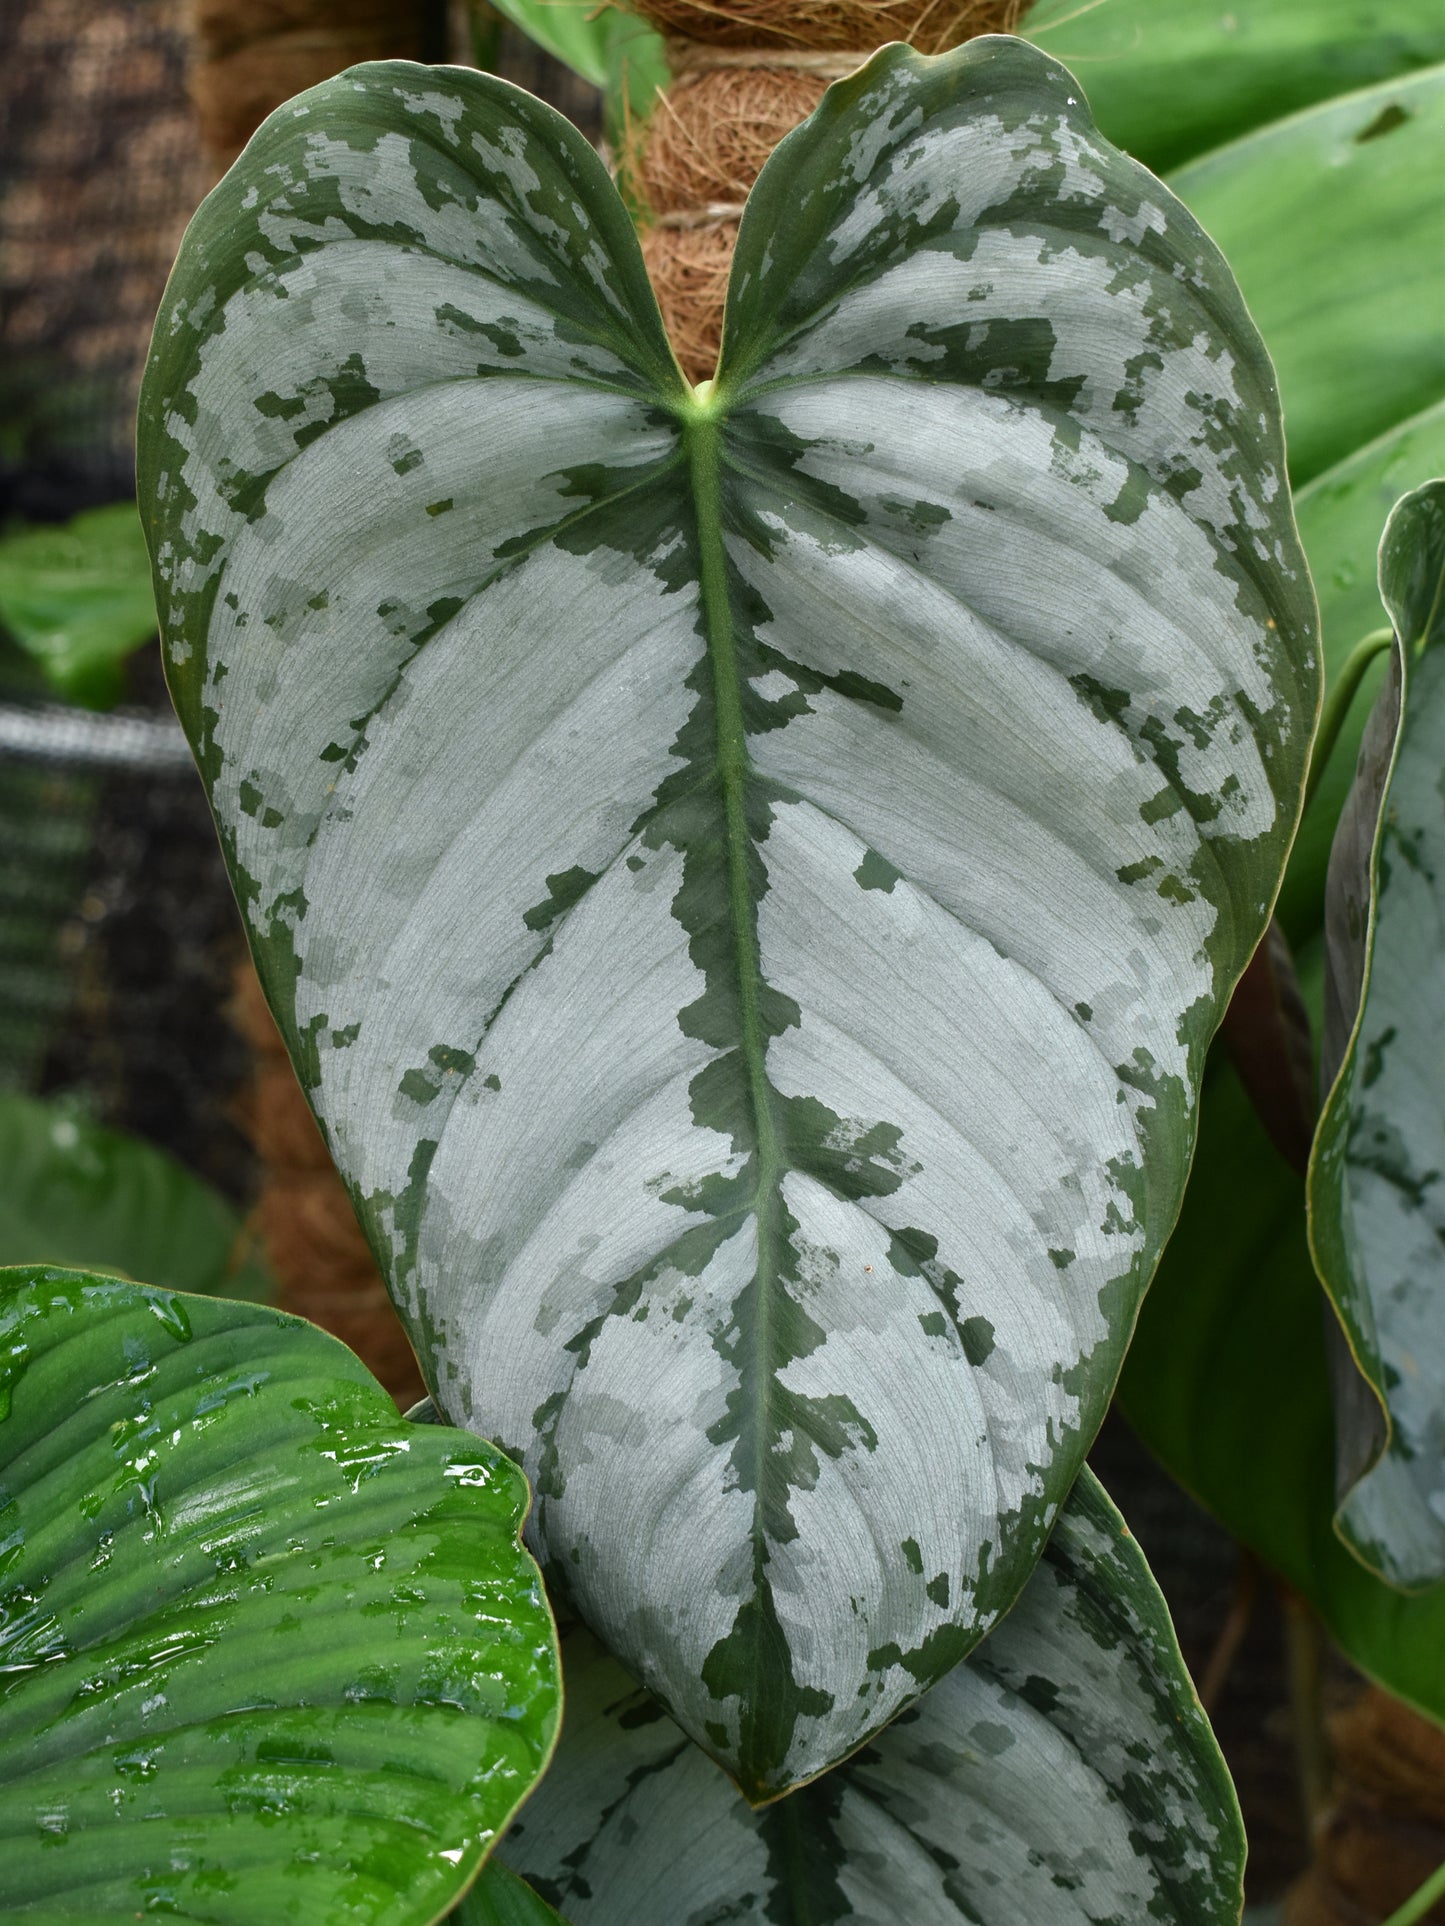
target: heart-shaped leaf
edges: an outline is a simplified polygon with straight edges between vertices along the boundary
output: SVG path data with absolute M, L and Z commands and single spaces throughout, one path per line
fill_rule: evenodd
M 842 84 L 768 162 L 742 222 L 718 380 L 694 393 L 673 367 L 629 221 L 593 152 L 556 114 L 488 77 L 387 65 L 354 70 L 275 115 L 193 223 L 160 319 L 144 390 L 142 481 L 176 696 L 208 783 L 269 995 L 446 1413 L 492 1430 L 537 1480 L 536 1543 L 593 1627 L 755 1797 L 770 1797 L 848 1752 L 966 1652 L 1017 1596 L 1097 1424 L 1187 1172 L 1202 1051 L 1264 924 L 1295 819 L 1317 686 L 1312 597 L 1289 514 L 1272 372 L 1220 256 L 1158 182 L 1100 140 L 1067 72 L 1018 41 L 988 38 L 933 61 L 893 47 Z
M 547 1760 L 559 1698 L 553 1631 L 535 1566 L 516 1541 L 527 1499 L 521 1476 L 489 1445 L 457 1431 L 408 1425 L 350 1351 L 309 1324 L 262 1308 L 34 1267 L 0 1272 L 0 1911 L 88 1925 L 142 1914 L 260 1926 L 284 1919 L 430 1923 L 463 1887 Z
M 972 1926 L 1084 1926 L 1101 1920 L 1230 1926 L 1239 1918 L 1245 1840 L 1228 1774 L 1179 1655 L 1166 1609 L 1135 1541 L 1086 1469 L 1020 1602 L 979 1649 L 847 1763 L 760 1812 L 750 1810 L 727 1781 L 581 1627 L 563 1636 L 567 1723 L 553 1768 L 497 1852 L 579 1926 L 673 1926 L 676 1921 L 772 1921 L 778 1926 L 967 1922 Z
M 1313 1253 L 1378 1407 L 1359 1400 L 1340 1419 L 1341 1528 L 1365 1558 L 1390 1581 L 1416 1587 L 1445 1578 L 1445 791 L 1445 485 L 1442 479 L 1406 496 L 1391 514 L 1380 548 L 1380 592 L 1396 634 L 1395 668 L 1364 733 L 1356 785 L 1340 821 L 1329 877 L 1323 1076 L 1330 1084 L 1310 1170 L 1310 1228 Z

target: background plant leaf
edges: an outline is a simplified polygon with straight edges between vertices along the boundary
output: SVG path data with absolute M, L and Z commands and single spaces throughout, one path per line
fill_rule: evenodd
M 0 1911 L 87 1922 L 146 1913 L 214 1923 L 336 1918 L 425 1926 L 465 1884 L 547 1760 L 558 1717 L 554 1632 L 535 1567 L 516 1541 L 527 1502 L 521 1475 L 489 1445 L 456 1430 L 408 1426 L 357 1358 L 315 1327 L 272 1311 L 37 1266 L 0 1274 Z
M 453 1926 L 566 1926 L 560 1915 L 516 1875 L 493 1859 L 485 1867 L 478 1881 L 450 1916 Z
M 639 14 L 589 0 L 491 0 L 498 12 L 554 57 L 603 92 L 605 124 L 609 140 L 617 144 L 630 118 L 645 118 L 653 108 L 658 88 L 667 86 L 670 77 L 662 34 Z
M 1359 1363 L 1389 1421 L 1387 1442 L 1370 1412 L 1363 1426 L 1340 1421 L 1341 1528 L 1368 1562 L 1395 1583 L 1420 1587 L 1445 1576 L 1445 1035 L 1445 479 L 1406 495 L 1389 518 L 1380 549 L 1380 591 L 1397 637 L 1395 670 L 1365 731 L 1355 789 L 1341 819 L 1329 872 L 1323 1077 L 1329 1090 L 1310 1166 L 1311 1248 Z
M 1170 183 L 1224 251 L 1275 364 L 1285 411 L 1291 477 L 1299 486 L 1445 396 L 1445 332 L 1439 320 L 1439 261 L 1445 250 L 1445 202 L 1434 187 L 1445 171 L 1445 65 L 1329 101 L 1265 127 L 1170 174 Z M 1339 263 L 1349 261 L 1349 299 L 1338 298 Z
M 1180 1221 L 1145 1301 L 1120 1384 L 1119 1401 L 1132 1425 L 1173 1476 L 1312 1605 L 1347 1657 L 1365 1674 L 1429 1717 L 1445 1724 L 1445 1586 L 1410 1597 L 1385 1584 L 1347 1549 L 1335 1532 L 1335 1444 L 1327 1329 L 1337 1323 L 1316 1277 L 1306 1235 L 1305 1184 L 1273 1147 L 1227 1059 L 1216 1052 L 1206 1079 L 1198 1150 Z M 1318 942 L 1298 958 L 1307 1002 L 1318 1011 L 1324 967 Z
M 1087 1470 L 1073 1491 L 1042 1561 L 1009 1616 L 980 1648 L 848 1762 L 757 1813 L 580 1626 L 563 1637 L 568 1722 L 552 1773 L 497 1851 L 581 1926 L 671 1926 L 678 1920 L 774 1921 L 779 1926 L 969 1921 L 971 1926 L 1080 1926 L 1103 1918 L 1187 1926 L 1230 1926 L 1239 1918 L 1244 1841 L 1230 1780 L 1183 1666 L 1164 1604 L 1134 1539 Z
M 111 708 L 124 692 L 123 665 L 127 657 L 155 635 L 157 625 L 147 552 L 135 504 L 127 502 L 85 511 L 63 526 L 22 528 L 0 536 L 0 623 L 35 662 L 55 689 L 69 699 L 96 708 Z
M 134 1137 L 102 1127 L 73 1104 L 0 1091 L 0 1266 L 36 1263 L 119 1274 L 170 1289 L 265 1301 L 272 1295 L 272 1279 L 250 1245 L 238 1213 L 218 1193 L 161 1150 Z
M 894 47 L 842 84 L 770 160 L 743 217 L 717 387 L 694 396 L 672 366 L 630 223 L 593 153 L 555 114 L 488 77 L 378 65 L 320 87 L 268 123 L 193 224 L 161 317 L 143 399 L 142 481 L 177 700 L 207 778 L 269 995 L 445 1410 L 491 1430 L 535 1473 L 537 1544 L 591 1625 L 759 1799 L 845 1755 L 963 1655 L 1017 1595 L 1095 1430 L 1189 1163 L 1194 1090 L 1208 1036 L 1266 920 L 1295 818 L 1316 684 L 1313 602 L 1287 507 L 1272 373 L 1225 266 L 1183 208 L 1095 134 L 1068 73 L 1017 41 L 986 39 L 932 62 Z
M 1435 0 L 1249 0 L 1228 8 L 1199 6 L 1198 0 L 1035 0 L 1019 30 L 1073 70 L 1086 87 L 1095 116 L 1110 138 L 1160 173 L 1324 99 L 1402 76 L 1445 59 L 1445 18 Z
M 1327 689 L 1331 689 L 1353 647 L 1381 624 L 1376 560 L 1381 532 L 1390 511 L 1402 495 L 1445 471 L 1445 401 L 1441 402 L 1408 420 L 1315 479 L 1295 496 L 1296 517 L 1318 595 Z M 1296 945 L 1317 934 L 1321 926 L 1325 879 L 1334 829 L 1353 780 L 1361 734 L 1389 665 L 1386 654 L 1366 674 L 1293 847 L 1276 913 Z

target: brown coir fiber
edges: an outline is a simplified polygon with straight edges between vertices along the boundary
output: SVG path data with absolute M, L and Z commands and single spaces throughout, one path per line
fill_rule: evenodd
M 869 52 L 886 43 L 903 39 L 926 53 L 939 52 L 979 33 L 1010 31 L 1022 9 L 1022 0 L 804 0 L 804 4 L 788 4 L 786 0 L 629 0 L 633 8 L 670 34 L 719 46 Z
M 737 228 L 736 218 L 685 228 L 652 227 L 641 234 L 642 251 L 673 349 L 684 374 L 693 384 L 712 376 L 717 362 L 727 286 Z
M 652 217 L 706 210 L 711 204 L 742 202 L 774 147 L 816 108 L 828 82 L 819 74 L 783 69 L 746 67 L 715 69 L 686 76 L 658 99 L 651 116 L 629 143 L 624 170 Z
M 1376 1688 L 1369 1688 L 1352 1707 L 1328 1721 L 1337 1774 L 1334 1803 L 1317 1829 L 1315 1862 L 1309 1873 L 1291 1889 L 1284 1911 L 1285 1926 L 1372 1926 L 1392 1915 L 1445 1858 L 1445 1732 Z M 1445 1923 L 1445 1900 L 1422 1916 L 1429 1926 Z
M 249 962 L 237 975 L 231 1015 L 255 1052 L 255 1070 L 243 1107 L 242 1123 L 259 1154 L 265 1176 L 253 1219 L 278 1286 L 280 1307 L 316 1323 L 349 1344 L 404 1409 L 421 1397 L 425 1388 L 412 1351 L 288 1059 Z
M 261 121 L 282 101 L 360 61 L 388 58 L 431 60 L 445 58 L 445 36 L 438 31 L 438 8 L 422 0 L 203 0 L 189 0 L 193 58 L 190 89 L 200 117 L 203 147 L 215 172 L 229 166 Z
M 652 221 L 641 236 L 644 254 L 675 353 L 685 374 L 694 382 L 710 377 L 717 361 L 727 283 L 739 208 L 773 148 L 815 109 L 828 83 L 825 74 L 770 66 L 723 66 L 687 74 L 657 101 L 653 113 L 628 141 L 623 168 Z

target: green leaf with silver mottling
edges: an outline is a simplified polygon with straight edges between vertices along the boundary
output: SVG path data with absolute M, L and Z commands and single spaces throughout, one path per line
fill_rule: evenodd
M 1273 375 L 1221 257 L 1157 181 L 1098 139 L 1068 73 L 1018 41 L 988 38 L 933 61 L 893 47 L 841 84 L 767 164 L 741 226 L 719 378 L 693 393 L 674 370 L 630 224 L 594 153 L 556 114 L 484 75 L 361 68 L 281 109 L 196 218 L 161 315 L 143 402 L 142 479 L 176 696 L 207 779 L 270 998 L 445 1412 L 495 1435 L 535 1476 L 537 1547 L 590 1624 L 756 1799 L 773 1796 L 849 1752 L 967 1652 L 1018 1595 L 1098 1422 L 1187 1172 L 1202 1052 L 1266 918 L 1295 819 L 1317 684 L 1313 602 L 1287 504 Z
M 1166 1609 L 1135 1541 L 1096 1481 L 1084 1471 L 1036 1571 L 1010 1615 L 978 1650 L 843 1766 L 758 1813 L 581 1627 L 563 1635 L 567 1723 L 552 1771 L 496 1851 L 580 1926 L 708 1926 L 708 1922 L 775 1922 L 777 1926 L 893 1926 L 899 1921 L 1027 1926 L 1233 1926 L 1240 1916 L 1244 1837 L 1230 1780 L 1180 1658 Z
M 1204 6 L 1193 0 L 1034 0 L 1019 30 L 1069 67 L 1084 84 L 1098 124 L 1108 137 L 1159 173 L 1324 99 L 1404 75 L 1445 58 L 1445 13 L 1436 0 L 1250 0 L 1234 6 Z
M 1437 186 L 1445 171 L 1445 65 L 1331 100 L 1223 147 L 1173 174 L 1169 182 L 1224 251 L 1273 357 L 1284 405 L 1292 478 L 1302 484 L 1391 428 L 1445 398 L 1445 331 L 1440 322 L 1440 261 L 1445 251 L 1445 200 Z M 1339 265 L 1349 261 L 1349 298 L 1339 298 Z
M 1216 1057 L 1206 1077 L 1198 1151 L 1179 1224 L 1144 1304 L 1120 1385 L 1119 1399 L 1129 1420 L 1173 1477 L 1311 1604 L 1350 1661 L 1389 1692 L 1445 1724 L 1445 1585 L 1412 1595 L 1391 1588 L 1347 1549 L 1335 1531 L 1335 1459 L 1332 1375 L 1338 1364 L 1327 1351 L 1327 1329 L 1337 1322 L 1320 1290 L 1306 1239 L 1305 1182 L 1278 1155 L 1228 1061 Z M 1319 1006 L 1323 966 L 1318 943 L 1299 960 L 1307 1002 Z
M 72 1103 L 0 1092 L 0 1168 L 6 1175 L 0 1194 L 0 1266 L 40 1263 L 119 1274 L 166 1288 L 264 1301 L 273 1294 L 272 1278 L 250 1250 L 241 1217 L 218 1193 L 161 1150 L 130 1135 L 104 1128 Z
M 547 1761 L 557 1724 L 559 1689 L 554 1633 L 535 1566 L 517 1542 L 527 1500 L 521 1475 L 489 1445 L 457 1430 L 409 1426 L 353 1354 L 311 1325 L 273 1311 L 44 1267 L 0 1272 L 0 1912 L 82 1923 L 156 1915 L 239 1926 L 319 1919 L 425 1926 L 462 1890 Z
M 1321 635 L 1328 695 L 1355 645 L 1381 624 L 1376 561 L 1382 527 L 1400 496 L 1445 472 L 1445 403 L 1444 399 L 1326 472 L 1296 494 L 1294 510 L 1319 600 Z M 1326 873 L 1335 826 L 1352 783 L 1361 734 L 1389 665 L 1384 653 L 1363 680 L 1292 849 L 1277 912 L 1294 942 L 1303 942 L 1320 929 Z
M 566 1926 L 560 1915 L 530 1887 L 494 1858 L 484 1869 L 480 1879 L 449 1917 L 453 1926 Z
M 1341 818 L 1331 863 L 1326 908 L 1327 970 L 1322 1072 L 1329 1089 L 1310 1166 L 1310 1234 L 1315 1260 L 1379 1408 L 1340 1412 L 1340 1528 L 1364 1558 L 1390 1581 L 1413 1588 L 1445 1579 L 1445 777 L 1445 479 L 1404 496 L 1388 520 L 1380 548 L 1379 589 L 1396 634 L 1395 668 L 1365 731 L 1355 789 Z
M 0 537 L 0 622 L 60 694 L 89 707 L 112 708 L 124 692 L 123 667 L 126 657 L 155 636 L 157 623 L 145 543 L 135 505 L 128 502 L 84 511 L 62 527 L 17 528 Z

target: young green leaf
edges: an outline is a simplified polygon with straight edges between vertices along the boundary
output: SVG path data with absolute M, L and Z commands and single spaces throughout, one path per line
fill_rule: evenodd
M 129 1135 L 104 1128 L 69 1103 L 0 1092 L 0 1169 L 6 1173 L 0 1192 L 0 1266 L 39 1263 L 145 1279 L 167 1289 L 212 1293 L 264 1302 L 272 1293 L 272 1279 L 248 1249 L 240 1216 L 217 1192 L 159 1149 Z
M 1445 471 L 1445 403 L 1443 399 L 1325 472 L 1295 495 L 1295 508 L 1299 530 L 1318 595 L 1327 692 L 1331 694 L 1355 646 L 1381 624 L 1377 562 L 1381 529 L 1399 497 Z M 1383 652 L 1359 689 L 1296 837 L 1276 911 L 1292 941 L 1302 943 L 1319 931 L 1332 836 L 1352 782 L 1362 730 L 1390 663 Z
M 596 0 L 492 0 L 497 12 L 560 61 L 604 93 L 609 137 L 618 138 L 630 113 L 645 115 L 652 108 L 657 88 L 667 84 L 669 73 L 662 34 L 641 16 L 616 6 L 596 4 Z
M 144 390 L 141 473 L 177 702 L 201 760 L 269 995 L 446 1413 L 491 1430 L 535 1475 L 537 1545 L 590 1624 L 757 1799 L 773 1796 L 845 1755 L 967 1652 L 1018 1595 L 1096 1427 L 1185 1178 L 1203 1049 L 1264 925 L 1296 817 L 1317 683 L 1313 601 L 1288 510 L 1273 375 L 1225 265 L 1191 218 L 1149 175 L 1100 140 L 1067 72 L 1017 41 L 987 38 L 934 61 L 892 47 L 840 85 L 769 161 L 742 220 L 718 380 L 693 393 L 673 366 L 629 220 L 593 152 L 556 114 L 485 75 L 359 68 L 279 111 L 192 224 L 161 316 Z
M 1032 1580 L 1007 1619 L 972 1656 L 841 1767 L 759 1812 L 751 1810 L 709 1762 L 580 1626 L 563 1637 L 568 1722 L 552 1771 L 497 1851 L 579 1926 L 670 1926 L 681 1920 L 775 1921 L 776 1926 L 967 1922 L 972 1926 L 1080 1926 L 1099 1921 L 1230 1926 L 1239 1918 L 1244 1838 L 1228 1774 L 1182 1664 L 1164 1603 L 1134 1542 L 1097 1482 L 1084 1471 Z
M 1440 327 L 1439 261 L 1445 246 L 1445 202 L 1436 185 L 1445 171 L 1445 63 L 1325 103 L 1261 129 L 1177 171 L 1169 182 L 1224 250 L 1274 359 L 1285 409 L 1291 476 L 1299 485 L 1441 397 L 1445 390 L 1445 330 Z M 1349 261 L 1349 298 L 1334 298 L 1343 261 Z
M 1348 1551 L 1335 1531 L 1334 1415 L 1326 1326 L 1336 1322 L 1322 1298 L 1307 1244 L 1304 1181 L 1280 1158 L 1228 1062 L 1216 1058 L 1206 1079 L 1198 1152 L 1180 1220 L 1144 1305 L 1119 1388 L 1125 1414 L 1172 1475 L 1313 1606 L 1350 1661 L 1396 1696 L 1445 1724 L 1445 1586 L 1411 1596 L 1392 1589 Z M 1300 962 L 1308 1002 L 1319 1003 L 1319 945 Z
M 535 1567 L 516 1541 L 527 1502 L 521 1475 L 490 1446 L 454 1430 L 408 1426 L 352 1353 L 310 1325 L 270 1310 L 30 1266 L 0 1274 L 0 1911 L 85 1924 L 152 1914 L 238 1926 L 327 1918 L 427 1926 L 464 1886 L 546 1762 L 558 1721 L 554 1633 Z
M 1435 0 L 1252 0 L 1238 7 L 1202 6 L 1195 0 L 1034 0 L 1019 31 L 1070 67 L 1084 83 L 1095 116 L 1106 135 L 1159 173 L 1320 101 L 1445 60 L 1445 14 Z
M 1445 1578 L 1445 1026 L 1445 500 L 1444 479 L 1406 495 L 1391 515 L 1380 547 L 1380 592 L 1396 633 L 1395 669 L 1365 730 L 1355 788 L 1341 818 L 1331 862 L 1326 910 L 1327 973 L 1322 1071 L 1329 1091 L 1310 1167 L 1310 1218 L 1312 1251 L 1379 1408 L 1353 1408 L 1340 1419 L 1341 1528 L 1364 1558 L 1392 1582 L 1417 1587 Z
M 156 616 L 145 544 L 135 506 L 128 502 L 82 512 L 65 526 L 18 529 L 0 538 L 0 621 L 61 694 L 91 707 L 110 708 L 123 694 L 122 666 L 126 657 L 156 634 Z

